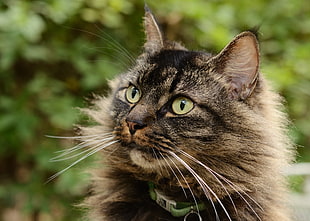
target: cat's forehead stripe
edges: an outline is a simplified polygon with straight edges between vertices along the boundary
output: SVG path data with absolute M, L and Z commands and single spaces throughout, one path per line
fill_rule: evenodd
M 169 85 L 169 93 L 171 93 L 183 79 L 187 78 L 191 78 L 194 76 L 190 76 L 190 72 L 186 73 L 186 69 L 192 69 L 189 67 L 194 66 L 192 62 L 198 54 L 197 52 L 181 51 L 176 51 L 166 50 L 168 51 L 163 51 L 157 55 L 153 57 L 151 57 L 149 62 L 153 65 L 151 69 L 147 69 L 141 78 L 140 78 L 138 83 L 144 86 L 158 86 Z
M 173 92 L 176 88 L 176 87 L 179 83 L 181 81 L 182 73 L 179 71 L 177 75 L 176 74 L 170 86 L 169 93 Z

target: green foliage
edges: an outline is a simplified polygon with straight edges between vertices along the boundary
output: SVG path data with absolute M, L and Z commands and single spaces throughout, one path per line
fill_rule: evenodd
M 93 92 L 103 94 L 107 89 L 106 81 L 129 66 L 133 62 L 131 58 L 138 54 L 144 38 L 141 25 L 142 21 L 144 1 L 108 0 L 41 0 L 37 1 L 23 0 L 1 0 L 0 5 L 0 173 L 0 220 L 10 220 L 13 215 L 19 220 L 49 220 L 77 220 L 81 213 L 71 206 L 78 203 L 87 190 L 87 177 L 74 167 L 48 184 L 44 184 L 50 176 L 69 165 L 69 161 L 53 163 L 49 162 L 54 152 L 75 145 L 72 141 L 48 138 L 43 135 L 73 136 L 72 125 L 80 121 L 79 112 L 75 107 L 83 107 Z M 273 82 L 276 88 L 286 99 L 288 112 L 293 122 L 291 134 L 299 146 L 300 161 L 310 161 L 310 74 L 310 44 L 308 40 L 310 36 L 310 4 L 303 0 L 263 0 L 255 1 L 239 0 L 235 1 L 173 0 L 160 0 L 149 3 L 169 39 L 181 41 L 191 49 L 199 49 L 204 48 L 208 51 L 217 52 L 235 35 L 243 30 L 258 26 L 261 40 L 262 62 L 261 69 Z

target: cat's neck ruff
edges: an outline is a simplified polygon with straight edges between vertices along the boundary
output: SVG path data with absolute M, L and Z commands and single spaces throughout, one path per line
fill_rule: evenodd
M 149 187 L 149 191 L 151 199 L 155 201 L 157 204 L 170 213 L 171 213 L 172 216 L 177 217 L 184 217 L 184 221 L 188 220 L 187 219 L 190 215 L 194 215 L 198 216 L 199 220 L 202 221 L 202 219 L 199 212 L 204 210 L 206 208 L 204 203 L 200 202 L 201 203 L 195 202 L 178 202 L 172 199 L 171 197 L 167 196 L 155 186 L 155 184 L 151 182 L 148 182 Z

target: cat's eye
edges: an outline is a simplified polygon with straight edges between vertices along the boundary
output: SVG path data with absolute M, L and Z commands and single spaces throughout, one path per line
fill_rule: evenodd
M 174 113 L 179 115 L 188 113 L 189 112 L 193 109 L 194 105 L 193 101 L 185 97 L 179 97 L 175 99 L 172 104 L 172 109 Z
M 128 102 L 132 103 L 136 103 L 140 100 L 141 94 L 138 88 L 132 85 L 127 88 L 126 93 L 125 95 L 127 100 L 128 100 Z

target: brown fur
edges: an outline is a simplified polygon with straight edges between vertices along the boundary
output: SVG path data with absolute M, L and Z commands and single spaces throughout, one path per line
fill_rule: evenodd
M 152 181 L 162 190 L 177 201 L 193 201 L 193 197 L 205 203 L 207 208 L 201 214 L 203 220 L 216 220 L 216 210 L 220 220 L 230 220 L 220 204 L 221 201 L 232 220 L 249 221 L 253 220 L 280 221 L 291 220 L 285 204 L 286 187 L 285 180 L 281 173 L 282 169 L 291 159 L 290 143 L 286 135 L 286 117 L 281 111 L 281 98 L 271 90 L 268 83 L 259 72 L 259 62 L 258 45 L 255 35 L 250 32 L 245 32 L 239 35 L 216 56 L 201 52 L 191 52 L 178 44 L 165 41 L 151 12 L 147 8 L 145 18 L 147 41 L 144 46 L 145 52 L 139 57 L 135 66 L 111 82 L 111 93 L 107 98 L 99 97 L 94 101 L 94 106 L 84 112 L 98 124 L 92 127 L 81 128 L 82 135 L 102 134 L 108 132 L 114 135 L 113 139 L 119 141 L 103 149 L 102 167 L 94 173 L 92 193 L 83 203 L 89 210 L 88 218 L 92 220 L 109 221 L 122 221 L 183 220 L 184 217 L 175 218 L 156 204 L 149 196 L 147 182 Z M 171 110 L 171 103 L 177 96 L 186 96 L 194 102 L 194 107 L 188 114 L 178 115 Z M 124 94 L 131 83 L 143 93 L 138 103 L 132 104 L 127 101 Z M 205 193 L 201 185 L 180 161 L 178 156 L 197 173 L 215 194 Z M 129 127 L 135 128 L 134 135 L 129 131 Z M 187 192 L 187 199 L 181 187 Z M 210 168 L 217 176 L 205 168 Z M 184 151 L 193 158 L 187 157 Z

